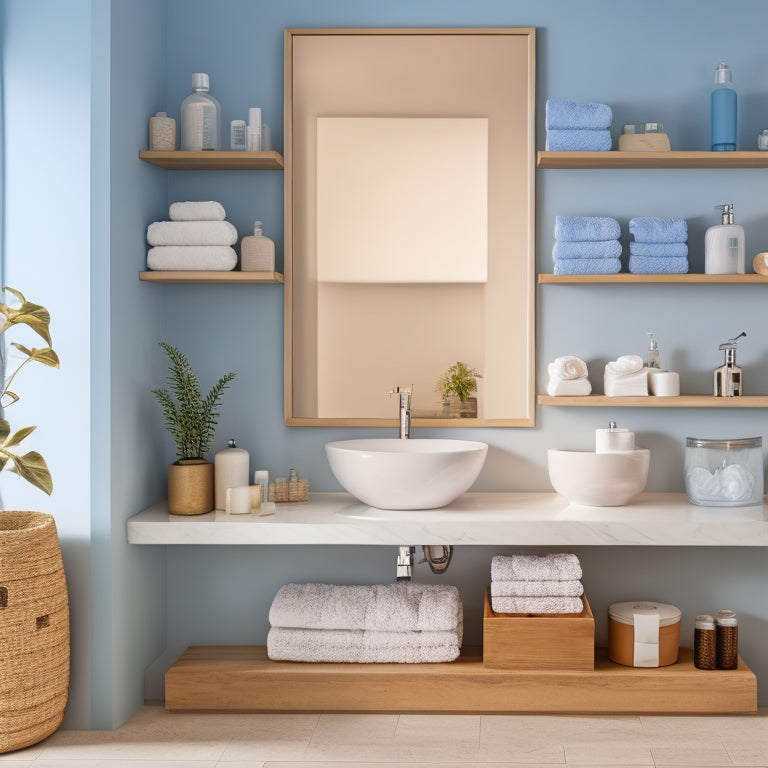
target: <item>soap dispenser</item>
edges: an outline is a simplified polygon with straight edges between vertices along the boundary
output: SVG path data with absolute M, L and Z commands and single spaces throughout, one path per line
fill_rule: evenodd
M 661 369 L 660 356 L 658 345 L 653 333 L 648 332 L 649 340 L 649 344 L 647 352 L 646 364 L 648 368 Z
M 733 203 L 716 206 L 722 210 L 721 224 L 710 227 L 706 232 L 704 245 L 705 253 L 705 274 L 743 274 L 745 270 L 745 244 L 743 227 L 734 223 Z
M 254 235 L 242 238 L 241 247 L 241 271 L 273 272 L 275 268 L 275 246 L 272 240 L 263 235 L 262 222 L 256 221 L 254 227 Z
M 719 345 L 719 349 L 725 351 L 725 360 L 723 365 L 714 370 L 714 397 L 733 397 L 742 395 L 743 369 L 737 366 L 735 356 L 738 339 L 746 336 L 746 332 L 742 333 L 724 343 Z
M 721 62 L 715 70 L 715 88 L 711 94 L 711 151 L 736 151 L 737 133 L 737 95 L 732 86 L 732 75 L 727 63 Z

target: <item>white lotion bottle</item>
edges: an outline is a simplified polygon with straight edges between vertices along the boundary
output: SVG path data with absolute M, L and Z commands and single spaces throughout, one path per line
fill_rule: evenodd
M 235 439 L 229 439 L 228 447 L 216 453 L 214 457 L 214 506 L 217 511 L 226 511 L 227 489 L 249 486 L 249 455 L 247 451 L 236 447 Z
M 711 227 L 706 231 L 704 244 L 705 256 L 705 274 L 745 274 L 745 240 L 743 227 L 734 223 L 733 203 L 716 206 L 722 210 L 722 223 Z

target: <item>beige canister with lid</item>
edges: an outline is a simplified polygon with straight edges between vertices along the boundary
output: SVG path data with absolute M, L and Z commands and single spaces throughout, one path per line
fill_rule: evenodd
M 658 667 L 674 664 L 678 657 L 681 611 L 675 606 L 661 603 L 637 601 L 615 603 L 609 606 L 609 628 L 608 655 L 611 660 L 622 665 L 634 667 Z

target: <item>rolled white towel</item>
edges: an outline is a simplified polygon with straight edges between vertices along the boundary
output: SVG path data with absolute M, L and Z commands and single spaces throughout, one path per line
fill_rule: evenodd
M 609 397 L 622 396 L 648 396 L 648 367 L 643 367 L 631 373 L 616 374 L 609 363 L 606 365 L 604 375 L 604 394 Z
M 582 576 L 582 569 L 578 557 L 571 553 L 555 553 L 544 555 L 497 555 L 492 558 L 491 569 L 491 581 L 541 581 L 550 580 L 561 581 L 580 580 Z
M 147 231 L 147 242 L 153 246 L 194 245 L 209 245 L 230 246 L 236 243 L 238 237 L 236 228 L 229 222 L 225 221 L 163 221 L 150 224 Z
M 555 580 L 525 581 L 526 580 L 491 581 L 490 587 L 492 596 L 497 597 L 553 597 L 557 596 L 578 597 L 582 595 L 584 591 L 583 583 L 577 579 L 559 581 Z
M 169 216 L 172 221 L 223 221 L 226 217 L 225 209 L 219 202 L 213 201 L 186 201 L 184 202 L 175 202 L 170 205 L 169 212 Z
M 638 355 L 621 355 L 616 361 L 612 361 L 606 364 L 606 372 L 610 371 L 613 374 L 617 376 L 634 373 L 640 370 L 644 367 L 643 359 Z
M 557 358 L 549 364 L 548 369 L 550 376 L 556 376 L 564 380 L 568 380 L 580 378 L 588 376 L 588 369 L 586 363 L 581 359 L 575 356 L 562 356 Z
M 453 661 L 459 656 L 461 644 L 458 634 L 451 632 L 402 632 L 363 630 L 330 630 L 272 627 L 267 635 L 267 650 L 269 659 L 277 661 L 354 663 L 432 663 Z
M 155 271 L 231 271 L 237 265 L 237 255 L 234 249 L 228 246 L 159 246 L 149 249 L 147 259 L 148 269 Z
M 497 613 L 511 613 L 518 614 L 522 613 L 547 614 L 574 614 L 581 613 L 583 609 L 582 599 L 578 597 L 491 597 L 491 609 Z

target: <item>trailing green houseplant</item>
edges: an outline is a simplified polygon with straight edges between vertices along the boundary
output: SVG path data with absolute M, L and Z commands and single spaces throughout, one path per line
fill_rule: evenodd
M 13 341 L 10 345 L 24 357 L 16 368 L 4 378 L 1 404 L 4 411 L 0 420 L 0 471 L 5 469 L 14 472 L 37 488 L 50 495 L 53 488 L 51 475 L 44 458 L 36 450 L 21 454 L 18 450 L 19 444 L 35 430 L 35 426 L 25 427 L 12 432 L 9 420 L 4 418 L 6 408 L 19 400 L 19 396 L 11 387 L 20 370 L 30 362 L 37 362 L 52 368 L 59 368 L 59 359 L 51 345 L 50 326 L 50 315 L 46 307 L 27 301 L 21 292 L 6 286 L 2 290 L 13 295 L 19 303 L 14 307 L 0 301 L 0 313 L 4 317 L 0 329 L 0 337 L 12 328 L 26 326 L 46 342 L 45 348 L 29 347 Z M 7 361 L 3 358 L 3 370 Z
M 447 401 L 452 395 L 464 402 L 472 393 L 477 391 L 477 378 L 481 377 L 480 373 L 474 368 L 460 361 L 448 368 L 438 381 L 435 388 L 440 395 L 443 401 Z

